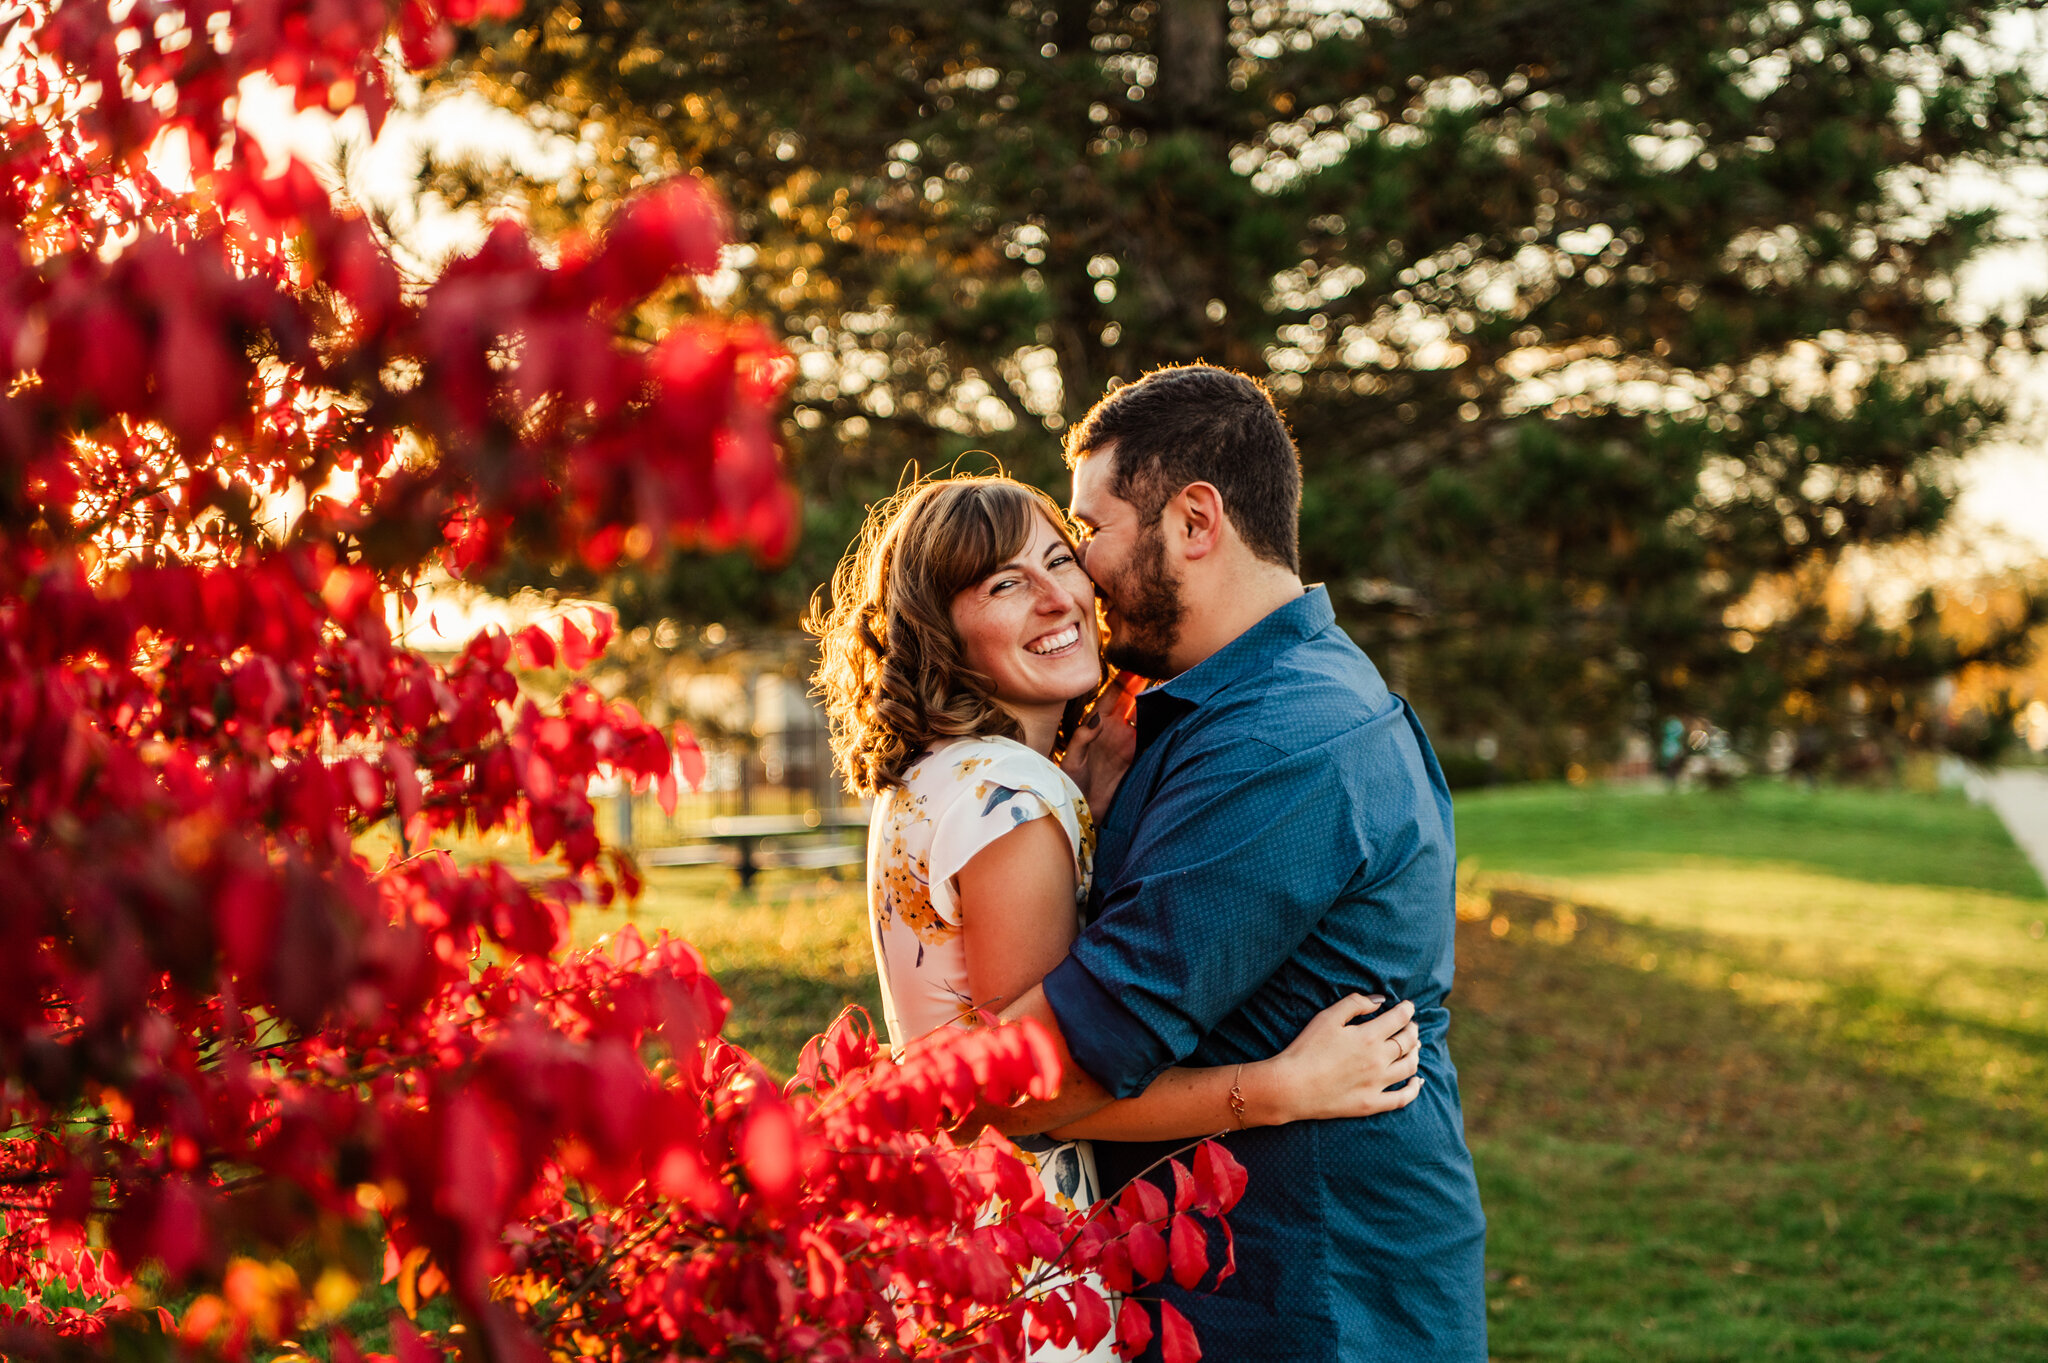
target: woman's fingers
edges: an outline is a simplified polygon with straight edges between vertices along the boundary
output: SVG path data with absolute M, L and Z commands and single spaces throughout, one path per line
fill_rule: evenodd
M 1419 1071 L 1420 1062 L 1420 1047 L 1418 1041 L 1411 1041 L 1403 1051 L 1399 1053 L 1394 1061 L 1390 1072 L 1394 1077 L 1405 1078 Z
M 1384 1003 L 1384 996 L 1351 993 L 1323 1009 L 1313 1018 L 1304 1031 L 1319 1025 L 1334 1026 L 1345 1026 L 1357 1019 L 1371 1014 Z M 1359 1040 L 1383 1039 L 1383 1033 L 1376 1031 L 1361 1032 Z M 1372 1026 L 1369 1021 L 1363 1026 Z
M 1292 1119 L 1320 1117 L 1358 1117 L 1396 1110 L 1412 1103 L 1421 1086 L 1421 1041 L 1413 1003 L 1405 1000 L 1376 1013 L 1385 1001 L 1383 996 L 1353 993 L 1320 1011 L 1278 1059 L 1290 1095 Z
M 1374 1104 L 1364 1115 L 1398 1110 L 1411 1104 L 1419 1095 L 1426 1080 L 1421 1074 L 1415 1074 L 1399 1087 L 1377 1092 L 1374 1096 Z
M 1070 738 L 1060 765 L 1067 774 L 1085 787 L 1091 774 L 1091 768 L 1100 764 L 1101 755 L 1098 750 L 1104 732 L 1100 727 L 1089 722 L 1085 722 L 1078 726 Z
M 1085 769 L 1088 754 L 1094 743 L 1099 731 L 1089 723 L 1084 722 L 1076 728 L 1070 738 L 1061 764 L 1070 774 Z
M 1411 1025 L 1415 1009 L 1412 1000 L 1403 1000 L 1359 1025 L 1368 1037 L 1379 1040 L 1390 1040 L 1405 1028 Z

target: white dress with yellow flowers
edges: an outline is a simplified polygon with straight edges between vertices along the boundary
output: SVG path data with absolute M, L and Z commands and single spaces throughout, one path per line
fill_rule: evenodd
M 1007 737 L 974 737 L 939 742 L 910 765 L 901 781 L 876 800 L 871 819 L 868 860 L 870 918 L 887 1029 L 894 1047 L 946 1026 L 978 1026 L 977 1006 L 969 984 L 954 877 L 978 852 L 1015 827 L 1041 817 L 1054 818 L 1065 833 L 1076 865 L 1076 922 L 1090 886 L 1095 837 L 1085 800 L 1077 786 L 1050 759 Z M 1097 1200 L 1100 1188 L 1089 1143 L 1028 1136 L 1015 1139 L 1020 1150 L 1037 1169 L 1048 1196 L 1069 1209 L 1085 1208 Z M 1034 1351 L 1033 1360 L 1079 1360 L 1076 1351 Z M 1114 1359 L 1107 1341 L 1086 1359 Z

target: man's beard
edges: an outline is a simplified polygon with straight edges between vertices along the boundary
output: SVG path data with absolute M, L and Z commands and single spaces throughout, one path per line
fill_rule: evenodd
M 1150 679 L 1163 679 L 1173 675 L 1168 656 L 1177 642 L 1185 609 L 1180 597 L 1180 582 L 1170 574 L 1165 557 L 1164 534 L 1155 528 L 1141 538 L 1131 563 L 1117 576 L 1114 608 L 1119 626 L 1105 650 L 1105 659 L 1116 668 Z

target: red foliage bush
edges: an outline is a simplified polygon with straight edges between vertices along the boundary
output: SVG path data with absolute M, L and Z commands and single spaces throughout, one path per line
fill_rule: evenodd
M 728 1005 L 689 947 L 623 932 L 608 951 L 565 951 L 570 907 L 639 888 L 631 862 L 600 847 L 587 790 L 602 772 L 675 792 L 670 742 L 629 707 L 576 686 L 546 711 L 521 695 L 514 666 L 578 668 L 604 648 L 611 622 L 482 634 L 443 666 L 393 640 L 387 602 L 435 564 L 462 575 L 519 545 L 603 567 L 678 541 L 779 553 L 795 530 L 794 500 L 777 473 L 772 410 L 788 361 L 760 331 L 703 312 L 636 346 L 621 322 L 673 276 L 711 269 L 727 229 L 713 196 L 682 178 L 622 206 L 605 236 L 543 253 L 511 222 L 432 281 L 405 281 L 371 230 L 298 161 L 269 162 L 230 114 L 243 80 L 265 75 L 307 106 L 386 112 L 386 39 L 417 64 L 449 50 L 447 23 L 505 7 L 346 0 L 32 0 L 0 47 L 0 946 L 0 1351 L 17 1358 L 239 1356 L 324 1334 L 334 1359 L 359 1357 L 337 1314 L 380 1271 L 408 1306 L 444 1287 L 478 1357 L 1017 1357 L 1032 1339 L 1098 1339 L 1110 1326 L 1103 1297 L 1045 1267 L 1096 1264 L 1111 1287 L 1201 1274 L 1203 1237 L 1184 1218 L 1228 1209 L 1242 1176 L 1206 1147 L 1171 1207 L 1146 1184 L 1089 1222 L 1058 1214 L 1005 1143 L 947 1134 L 976 1105 L 1044 1091 L 1056 1080 L 1039 1036 L 1005 1028 L 943 1038 L 894 1063 L 849 1019 L 818 1042 L 787 1092 L 718 1036 Z M 540 876 L 425 853 L 370 863 L 358 835 L 390 819 L 408 848 L 450 831 L 524 830 Z M 409 1363 L 449 1346 L 397 1317 L 390 1347 Z M 1162 1319 L 1167 1356 L 1193 1356 L 1185 1321 Z M 157 174 L 174 144 L 193 169 L 189 187 Z M 1152 1326 L 1127 1302 L 1121 1334 L 1133 1348 Z

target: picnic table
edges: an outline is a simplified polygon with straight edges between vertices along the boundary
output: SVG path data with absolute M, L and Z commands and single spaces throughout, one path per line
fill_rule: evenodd
M 818 835 L 848 828 L 866 829 L 869 816 L 865 808 L 852 807 L 832 810 L 812 810 L 790 815 L 738 815 L 718 817 L 682 829 L 682 845 L 648 849 L 639 858 L 650 866 L 729 864 L 735 868 L 742 888 L 749 887 L 761 868 L 819 869 L 859 864 L 865 861 L 865 842 L 815 841 Z M 771 845 L 795 839 L 813 840 L 791 848 Z

